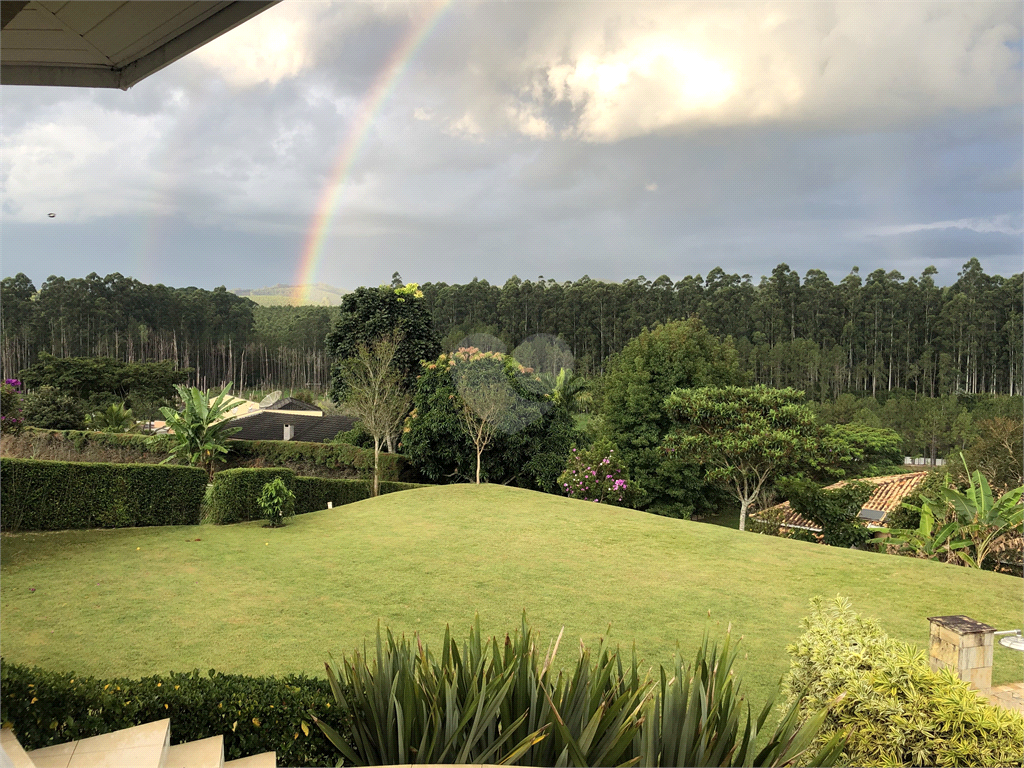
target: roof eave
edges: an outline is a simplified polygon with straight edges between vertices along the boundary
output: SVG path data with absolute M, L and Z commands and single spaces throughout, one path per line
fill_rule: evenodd
M 281 0 L 245 0 L 233 2 L 192 27 L 151 51 L 120 68 L 58 64 L 4 64 L 0 71 L 0 84 L 9 85 L 52 86 L 127 89 L 272 6 Z

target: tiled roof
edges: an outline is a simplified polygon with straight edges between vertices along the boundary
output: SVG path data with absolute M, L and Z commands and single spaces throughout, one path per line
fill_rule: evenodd
M 276 410 L 299 411 L 314 411 L 318 412 L 322 409 L 295 398 L 289 397 L 278 400 L 264 409 L 270 411 Z
M 877 477 L 861 478 L 850 481 L 841 481 L 825 487 L 829 490 L 841 488 L 849 482 L 864 482 L 877 486 L 863 506 L 859 516 L 865 523 L 881 525 L 888 514 L 897 510 L 904 499 L 916 490 L 928 475 L 927 471 Z M 820 526 L 795 512 L 787 501 L 751 515 L 755 517 L 761 517 L 772 511 L 782 511 L 780 523 L 782 527 L 800 528 L 820 532 Z
M 265 410 L 258 413 L 237 418 L 230 425 L 243 428 L 239 432 L 232 435 L 232 439 L 256 440 L 283 440 L 285 423 L 294 427 L 293 441 L 310 442 L 321 442 L 332 439 L 340 432 L 348 431 L 354 427 L 357 419 L 347 416 L 325 416 L 276 413 Z

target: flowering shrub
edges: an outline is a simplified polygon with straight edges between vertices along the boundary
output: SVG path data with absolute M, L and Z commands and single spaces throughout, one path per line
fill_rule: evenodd
M 19 434 L 24 424 L 23 411 L 21 400 L 21 392 L 22 384 L 18 379 L 8 378 L 0 387 L 0 432 L 7 434 Z
M 558 479 L 559 486 L 563 493 L 572 498 L 618 506 L 630 506 L 636 495 L 636 490 L 630 482 L 628 470 L 618 456 L 615 449 L 608 440 L 600 440 L 587 450 L 572 449 L 565 469 Z

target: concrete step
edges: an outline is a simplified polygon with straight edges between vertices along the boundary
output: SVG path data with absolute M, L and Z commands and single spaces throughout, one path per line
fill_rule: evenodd
M 161 768 L 166 759 L 169 748 L 170 730 L 170 719 L 166 719 L 110 733 L 31 751 L 27 753 L 36 768 L 121 768 L 126 765 L 135 768 Z
M 224 768 L 224 758 L 223 735 L 204 739 L 170 746 L 166 759 L 161 765 L 161 768 Z
M 0 764 L 5 768 L 29 768 L 36 768 L 33 762 L 14 735 L 13 730 L 9 727 L 0 729 L 0 752 L 7 761 Z
M 276 768 L 276 752 L 272 751 L 233 760 L 224 763 L 224 768 Z

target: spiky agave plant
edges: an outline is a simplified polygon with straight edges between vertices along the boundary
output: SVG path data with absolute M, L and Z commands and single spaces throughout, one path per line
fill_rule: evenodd
M 812 751 L 811 746 L 826 717 L 827 708 L 813 714 L 801 725 L 799 721 L 798 700 L 793 703 L 776 727 L 759 746 L 759 739 L 773 707 L 775 696 L 770 696 L 758 716 L 754 717 L 750 706 L 740 694 L 741 683 L 732 669 L 736 656 L 736 644 L 731 642 L 731 626 L 720 649 L 705 636 L 692 666 L 685 666 L 678 656 L 671 678 L 661 667 L 660 684 L 642 722 L 636 746 L 640 766 L 747 766 L 778 767 L 794 765 L 833 766 L 838 761 L 846 740 L 845 732 L 836 733 L 828 742 Z M 745 708 L 746 721 L 741 726 Z
M 677 662 L 676 675 L 668 681 L 663 669 L 660 689 L 647 677 L 640 679 L 635 651 L 628 669 L 623 666 L 620 654 L 607 649 L 603 640 L 594 656 L 581 644 L 578 662 L 571 674 L 553 671 L 561 634 L 549 652 L 542 656 L 524 616 L 520 633 L 484 642 L 478 620 L 461 650 L 446 628 L 439 660 L 415 638 L 415 645 L 386 631 L 386 642 L 378 626 L 376 660 L 371 666 L 365 652 L 326 667 L 334 696 L 351 724 L 351 743 L 318 718 L 312 717 L 345 758 L 356 765 L 487 762 L 538 766 L 667 765 L 786 766 L 799 759 L 806 765 L 833 765 L 843 747 L 841 734 L 812 754 L 806 750 L 821 723 L 818 717 L 797 728 L 795 704 L 762 747 L 754 748 L 771 708 L 771 701 L 755 720 L 748 711 L 746 727 L 740 731 L 739 722 L 743 701 L 730 669 L 736 652 L 730 653 L 728 635 L 721 655 L 706 640 L 691 671 Z

